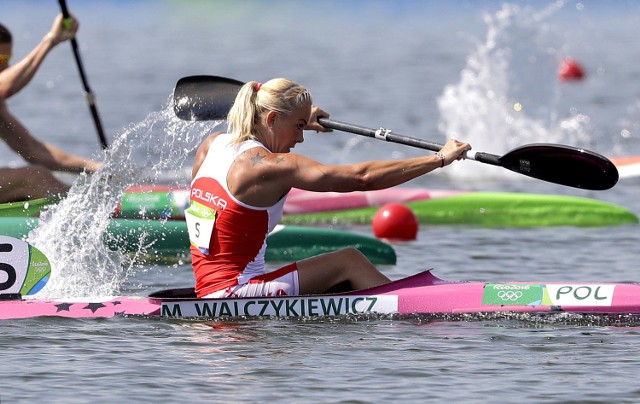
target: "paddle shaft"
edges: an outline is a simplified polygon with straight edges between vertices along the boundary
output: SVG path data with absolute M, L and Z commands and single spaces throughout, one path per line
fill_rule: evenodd
M 406 136 L 394 133 L 386 128 L 374 129 L 362 126 L 333 120 L 326 118 L 319 118 L 318 121 L 323 127 L 342 131 L 386 141 L 433 151 L 438 151 L 442 149 L 444 145 L 413 137 Z M 465 158 L 470 159 L 497 166 L 502 166 L 500 157 L 489 153 L 469 151 L 465 153 Z
M 102 148 L 107 149 L 108 145 L 99 115 L 95 103 L 95 98 L 89 86 L 85 73 L 79 51 L 77 42 L 75 38 L 71 38 L 70 41 L 72 49 L 87 100 Z M 66 4 L 66 0 L 59 0 L 60 7 L 65 20 L 71 17 Z

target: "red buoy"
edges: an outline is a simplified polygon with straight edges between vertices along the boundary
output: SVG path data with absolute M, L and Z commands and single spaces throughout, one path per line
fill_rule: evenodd
M 418 227 L 418 220 L 412 210 L 405 205 L 398 203 L 392 203 L 382 206 L 376 213 L 372 222 L 374 234 L 377 238 L 385 239 L 393 241 L 409 241 L 417 239 Z
M 566 58 L 562 63 L 559 70 L 558 76 L 561 81 L 569 81 L 576 80 L 574 81 L 582 80 L 585 75 L 584 71 L 580 64 L 576 61 L 572 59 Z

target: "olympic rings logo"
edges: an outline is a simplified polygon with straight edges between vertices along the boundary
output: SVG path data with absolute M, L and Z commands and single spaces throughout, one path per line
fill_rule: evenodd
M 496 294 L 501 300 L 506 301 L 515 301 L 522 297 L 523 295 L 524 294 L 520 291 L 500 291 Z

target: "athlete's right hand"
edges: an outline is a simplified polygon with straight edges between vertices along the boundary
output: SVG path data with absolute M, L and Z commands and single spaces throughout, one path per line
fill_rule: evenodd
M 465 151 L 471 150 L 471 145 L 467 143 L 461 142 L 455 139 L 449 139 L 439 152 L 445 156 L 444 163 L 445 166 L 451 164 L 453 161 L 463 159 Z

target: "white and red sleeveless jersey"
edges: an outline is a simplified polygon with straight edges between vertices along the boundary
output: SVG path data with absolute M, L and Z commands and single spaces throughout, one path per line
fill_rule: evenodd
M 231 134 L 221 134 L 211 143 L 208 152 L 191 185 L 190 199 L 191 207 L 186 211 L 191 213 L 187 216 L 191 245 L 192 263 L 196 281 L 195 289 L 198 296 L 204 296 L 219 290 L 247 282 L 252 278 L 264 273 L 266 242 L 267 235 L 281 221 L 285 197 L 271 207 L 257 207 L 246 204 L 235 198 L 228 189 L 227 178 L 229 170 L 236 158 L 247 150 L 258 147 L 267 148 L 259 142 L 254 140 L 246 141 L 237 146 L 230 144 Z

